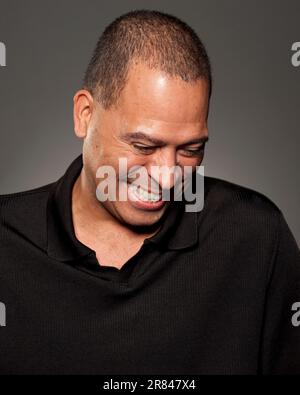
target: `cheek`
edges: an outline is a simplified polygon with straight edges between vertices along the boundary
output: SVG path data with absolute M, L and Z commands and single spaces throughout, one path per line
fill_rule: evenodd
M 191 158 L 182 158 L 179 163 L 181 165 L 179 166 L 186 167 L 184 166 L 192 167 L 194 171 L 196 168 L 196 166 L 200 166 L 203 160 L 203 156 L 199 157 Z
M 88 157 L 90 163 L 93 164 L 93 168 L 94 168 L 104 155 L 104 145 L 102 144 L 99 132 L 95 129 L 89 129 L 87 136 L 84 141 L 83 146 L 83 151 L 86 157 Z
M 122 180 L 124 176 L 125 177 L 127 182 L 128 181 L 132 181 L 137 177 L 139 173 L 136 173 L 137 168 L 143 167 L 145 171 L 145 172 L 142 173 L 143 175 L 148 174 L 147 169 L 147 163 L 145 159 L 145 158 L 140 155 L 136 155 L 131 152 L 126 152 L 128 153 L 124 153 L 124 155 L 117 158 L 116 169 L 118 177 Z M 120 157 L 121 158 L 125 159 L 123 160 L 125 161 L 119 162 Z M 120 162 L 120 166 L 119 165 Z

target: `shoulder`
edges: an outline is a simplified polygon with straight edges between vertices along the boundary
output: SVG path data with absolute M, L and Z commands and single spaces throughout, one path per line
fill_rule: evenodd
M 276 214 L 280 213 L 280 209 L 271 199 L 271 198 L 256 190 L 225 180 L 213 177 L 205 176 L 204 179 L 204 187 L 205 199 L 207 200 L 207 204 L 214 204 L 216 210 L 234 209 L 239 211 L 244 210 L 245 213 L 255 211 L 268 214 Z
M 203 214 L 199 213 L 200 217 L 205 217 L 209 221 L 224 231 L 243 234 L 247 237 L 253 236 L 255 238 L 259 237 L 276 240 L 276 235 L 282 215 L 280 208 L 267 196 L 260 192 L 250 188 L 225 180 L 213 177 L 204 176 L 204 205 Z
M 49 192 L 55 183 L 51 183 L 49 184 L 32 189 L 14 193 L 6 194 L 0 194 L 0 210 L 1 216 L 9 212 L 11 208 L 22 211 L 28 209 L 28 203 L 34 204 L 34 203 L 38 204 L 39 202 L 43 201 L 45 197 L 49 194 Z
M 55 183 L 51 183 L 34 189 L 8 194 L 0 195 L 0 227 L 1 231 L 0 234 L 4 237 L 9 240 L 12 234 L 25 236 L 32 240 L 41 238 L 40 230 L 46 221 L 48 197 L 50 191 Z

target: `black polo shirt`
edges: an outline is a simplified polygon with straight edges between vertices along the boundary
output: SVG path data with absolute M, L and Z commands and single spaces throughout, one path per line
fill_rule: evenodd
M 204 177 L 205 197 L 203 210 L 195 213 L 187 213 L 180 202 L 172 204 L 163 218 L 160 232 L 145 240 L 140 250 L 119 269 L 102 265 L 98 262 L 94 251 L 77 240 L 73 228 L 71 206 L 72 187 L 82 168 L 82 159 L 80 155 L 57 182 L 30 191 L 0 196 L 0 249 L 0 300 L 6 307 L 5 326 L 0 326 L 0 374 L 239 374 L 300 373 L 300 329 L 292 319 L 294 302 L 300 302 L 300 251 L 281 212 L 275 204 L 262 194 L 226 181 L 210 177 Z

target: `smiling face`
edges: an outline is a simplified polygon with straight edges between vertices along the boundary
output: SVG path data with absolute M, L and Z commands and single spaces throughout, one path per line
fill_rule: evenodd
M 175 177 L 159 177 L 151 171 L 151 166 L 199 166 L 203 159 L 205 142 L 208 137 L 207 121 L 208 109 L 208 86 L 206 81 L 202 79 L 192 82 L 185 82 L 178 77 L 171 77 L 158 70 L 152 70 L 142 64 L 138 64 L 130 68 L 126 85 L 122 91 L 117 105 L 106 109 L 89 95 L 88 91 L 78 91 L 74 98 L 74 108 L 75 130 L 78 137 L 84 138 L 83 151 L 83 159 L 84 167 L 81 176 L 85 178 L 83 184 L 96 196 L 95 192 L 100 180 L 96 178 L 97 169 L 101 166 L 112 166 L 116 171 L 118 187 L 119 163 L 119 158 L 126 158 L 129 171 L 133 166 L 144 167 L 147 171 L 149 184 L 143 186 L 144 192 L 139 193 L 132 188 L 128 188 L 128 201 L 115 201 L 97 202 L 99 208 L 110 214 L 113 218 L 122 223 L 133 226 L 147 226 L 155 224 L 162 216 L 169 203 L 159 200 L 159 196 L 154 196 L 162 190 L 171 189 L 174 185 Z M 121 181 L 120 188 L 127 186 Z M 155 193 L 151 197 L 146 191 Z M 154 189 L 150 191 L 150 182 Z

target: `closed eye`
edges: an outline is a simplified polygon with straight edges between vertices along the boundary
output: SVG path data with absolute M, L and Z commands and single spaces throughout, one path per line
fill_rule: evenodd
M 133 143 L 132 146 L 137 150 L 142 153 L 146 154 L 150 154 L 154 152 L 155 148 L 156 147 L 150 146 L 148 146 L 136 143 Z
M 184 156 L 189 156 L 189 157 L 202 155 L 204 150 L 204 146 L 205 146 L 204 144 L 199 147 L 192 148 L 188 148 L 182 149 L 180 151 L 182 152 Z
M 205 143 L 201 145 L 202 146 L 187 148 L 182 148 L 178 150 L 183 154 L 183 155 L 188 157 L 199 156 L 203 154 Z M 155 150 L 158 147 L 153 146 L 149 146 L 137 143 L 133 143 L 132 145 L 139 153 L 146 154 L 152 154 Z

